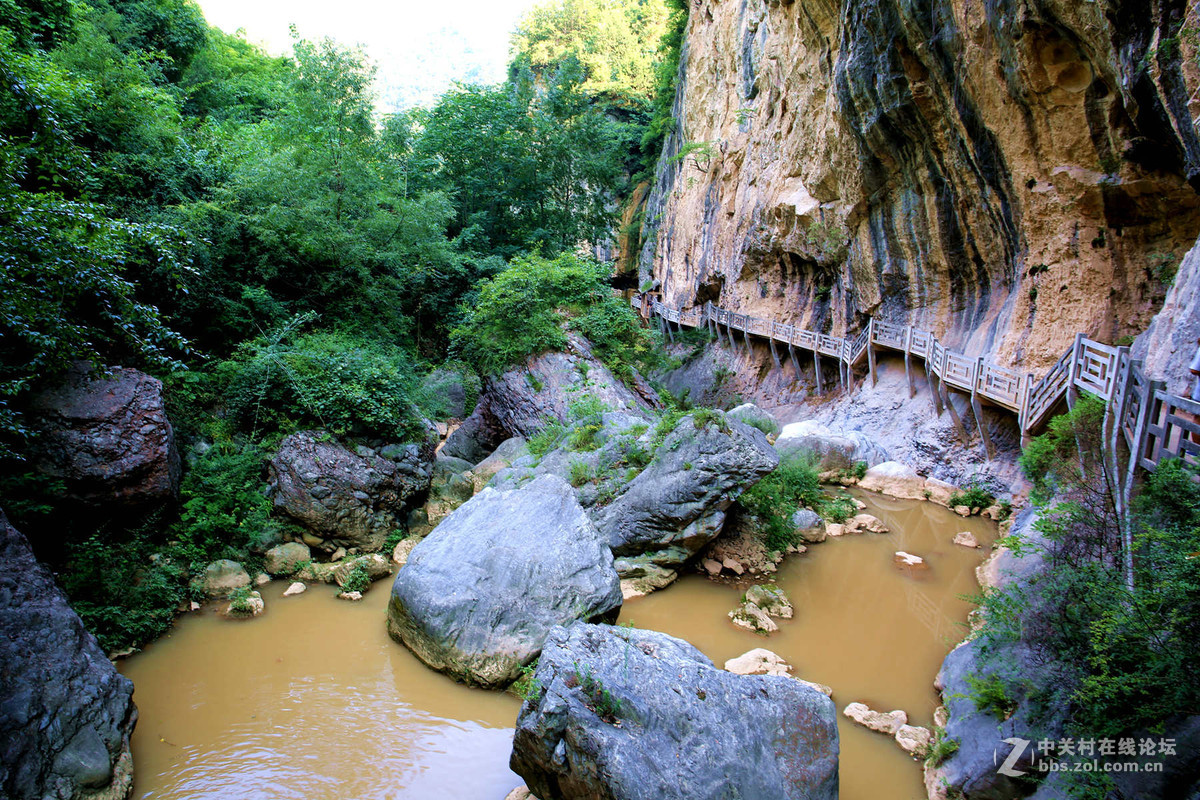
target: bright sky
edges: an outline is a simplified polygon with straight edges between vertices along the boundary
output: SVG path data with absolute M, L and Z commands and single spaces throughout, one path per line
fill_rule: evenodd
M 210 23 L 230 33 L 243 28 L 249 40 L 263 45 L 275 55 L 291 52 L 289 24 L 295 24 L 301 36 L 312 40 L 328 36 L 346 44 L 361 44 L 378 67 L 378 89 L 382 111 L 431 101 L 454 81 L 487 82 L 502 81 L 507 60 L 509 35 L 520 15 L 536 0 L 456 0 L 449 2 L 434 0 L 283 0 L 197 0 Z

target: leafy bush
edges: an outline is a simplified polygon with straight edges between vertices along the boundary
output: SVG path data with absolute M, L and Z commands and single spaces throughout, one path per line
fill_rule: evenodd
M 264 430 L 286 430 L 300 426 L 314 426 L 328 429 L 339 435 L 376 436 L 393 441 L 416 440 L 425 435 L 420 416 L 411 400 L 415 384 L 415 371 L 410 359 L 399 348 L 377 341 L 368 341 L 336 333 L 315 333 L 297 337 L 296 331 L 309 318 L 297 318 L 283 328 L 240 347 L 232 359 L 217 367 L 228 383 L 228 408 L 243 430 L 256 434 Z
M 522 667 L 521 675 L 510 687 L 510 691 L 522 700 L 539 699 L 541 692 L 541 684 L 534 676 L 537 668 L 537 660 L 532 663 Z
M 998 675 L 992 674 L 981 678 L 974 675 L 967 675 L 966 679 L 969 686 L 968 696 L 974 705 L 977 711 L 994 715 L 1001 720 L 1007 720 L 1017 708 L 1017 703 L 1009 693 L 1005 683 Z
M 965 489 L 953 491 L 948 500 L 948 504 L 951 508 L 962 505 L 971 508 L 986 508 L 994 503 L 994 496 L 984 488 L 978 485 L 971 485 Z
M 821 497 L 819 479 L 815 468 L 811 462 L 800 458 L 782 459 L 778 467 L 741 495 L 737 502 L 742 509 L 756 518 L 764 537 L 764 543 L 770 550 L 783 550 L 796 543 L 795 529 L 792 523 L 792 516 L 799 507 L 819 505 Z
M 780 430 L 778 423 L 771 419 L 766 417 L 751 417 L 751 418 L 741 420 L 746 424 L 761 431 L 766 435 L 770 436 L 778 434 Z
M 593 477 L 591 467 L 587 462 L 579 460 L 572 460 L 569 465 L 570 484 L 577 488 L 591 481 Z
M 608 266 L 567 253 L 552 260 L 536 255 L 515 258 L 506 270 L 480 286 L 476 300 L 463 310 L 464 322 L 452 332 L 451 347 L 484 374 L 496 374 L 538 353 L 565 348 L 567 329 L 578 331 L 592 343 L 596 356 L 619 377 L 628 378 L 634 366 L 651 364 L 657 356 L 657 341 L 652 333 L 641 327 L 633 310 L 614 293 L 608 283 Z
M 102 649 L 112 652 L 139 645 L 155 638 L 169 629 L 179 605 L 189 598 L 187 565 L 184 560 L 158 550 L 145 533 L 139 533 L 128 539 L 111 539 L 100 533 L 69 546 L 66 565 L 57 577 L 88 630 L 95 634 Z
M 1066 720 L 1065 735 L 1122 736 L 1157 725 L 1182 709 L 1200 707 L 1200 688 L 1192 677 L 1200 671 L 1200 583 L 1196 579 L 1195 553 L 1200 553 L 1200 485 L 1193 471 L 1176 460 L 1166 460 L 1148 475 L 1133 503 L 1132 518 L 1123 521 L 1117 513 L 1113 485 L 1105 476 L 1103 453 L 1103 404 L 1086 397 L 1070 412 L 1052 420 L 1047 433 L 1033 441 L 1020 460 L 1037 490 L 1041 505 L 1035 537 L 1009 537 L 1017 552 L 1038 553 L 1042 566 L 1023 581 L 984 594 L 984 625 L 978 638 L 989 669 L 1007 675 L 1019 670 L 1028 683 L 1031 709 L 1043 716 L 1051 710 Z M 1029 653 L 1016 664 L 1011 652 Z
M 566 429 L 562 424 L 556 421 L 548 421 L 540 431 L 529 438 L 527 446 L 531 454 L 538 458 L 540 458 L 555 448 L 565 435 Z
M 228 594 L 229 606 L 229 610 L 235 614 L 248 614 L 252 612 L 251 599 L 252 593 L 250 587 L 236 587 Z
M 939 726 L 934 728 L 933 736 L 926 754 L 925 765 L 931 767 L 938 767 L 959 750 L 959 741 L 948 737 L 944 728 Z
M 246 551 L 277 539 L 278 525 L 271 517 L 272 502 L 265 495 L 265 453 L 255 445 L 218 442 L 195 460 L 184 474 L 181 484 L 181 510 L 179 520 L 172 528 L 172 533 L 192 562 L 199 564 L 221 557 L 241 558 Z
M 358 592 L 362 593 L 369 589 L 371 582 L 370 576 L 367 568 L 364 563 L 356 561 L 353 567 L 347 574 L 342 583 L 341 591 L 345 593 Z
M 589 452 L 598 449 L 600 445 L 596 435 L 602 430 L 602 425 L 597 423 L 579 425 L 572 429 L 568 437 L 568 448 L 573 451 Z
M 818 508 L 823 517 L 836 524 L 843 524 L 859 512 L 853 498 L 843 495 L 839 495 L 822 501 Z

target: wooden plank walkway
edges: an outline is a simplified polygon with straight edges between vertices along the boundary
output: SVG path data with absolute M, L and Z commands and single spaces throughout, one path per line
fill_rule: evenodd
M 751 348 L 751 336 L 767 339 L 776 366 L 782 367 L 777 344 L 784 345 L 797 379 L 801 370 L 796 348 L 812 352 L 819 393 L 823 392 L 821 356 L 838 360 L 840 384 L 851 392 L 854 386 L 854 369 L 865 362 L 873 384 L 877 377 L 876 354 L 883 349 L 903 354 L 910 397 L 916 394 L 912 360 L 923 360 L 935 414 L 949 410 L 963 438 L 967 437 L 957 411 L 950 402 L 950 390 L 968 395 L 980 438 L 990 459 L 993 450 L 981 415 L 984 404 L 1016 414 L 1023 442 L 1040 431 L 1062 405 L 1073 406 L 1080 390 L 1105 400 L 1117 433 L 1124 438 L 1130 454 L 1129 467 L 1153 470 L 1164 458 L 1175 457 L 1200 467 L 1200 404 L 1166 392 L 1163 382 L 1148 379 L 1125 347 L 1112 347 L 1078 334 L 1073 345 L 1040 380 L 980 358 L 973 358 L 946 348 L 928 331 L 870 319 L 866 328 L 853 341 L 723 309 L 710 303 L 686 310 L 669 308 L 657 300 L 633 297 L 633 305 L 648 319 L 656 316 L 669 337 L 673 326 L 706 327 L 718 338 L 738 348 L 734 332 L 740 332 L 745 348 Z

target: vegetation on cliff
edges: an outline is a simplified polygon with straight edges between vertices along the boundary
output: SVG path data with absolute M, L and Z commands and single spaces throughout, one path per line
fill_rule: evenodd
M 151 636 L 187 594 L 186 574 L 208 558 L 246 554 L 277 527 L 261 497 L 268 449 L 290 432 L 309 426 L 352 438 L 419 440 L 446 400 L 421 382 L 454 349 L 484 372 L 539 348 L 561 345 L 563 325 L 594 337 L 598 355 L 621 375 L 651 357 L 655 341 L 613 297 L 599 265 L 573 255 L 578 247 L 604 244 L 614 232 L 618 205 L 645 159 L 640 145 L 649 119 L 657 43 L 669 16 L 661 0 L 550 2 L 529 13 L 514 39 L 511 77 L 499 86 L 459 86 L 430 107 L 381 118 L 372 99 L 373 70 L 361 51 L 329 41 L 296 40 L 290 58 L 271 57 L 241 38 L 211 28 L 190 0 L 95 0 L 89 3 L 0 2 L 0 362 L 0 450 L 6 506 L 29 533 L 52 532 L 45 555 L 70 568 L 65 579 L 90 622 L 114 648 Z M 167 404 L 184 449 L 183 503 L 150 519 L 100 518 L 66 509 L 29 464 L 38 447 L 31 402 L 79 360 L 139 367 L 166 378 Z M 535 285 L 535 316 L 521 303 L 503 309 L 503 293 Z M 460 363 L 440 372 L 444 381 L 478 382 Z M 151 564 L 168 539 L 179 546 Z
M 1200 693 L 1193 678 L 1200 668 L 1200 586 L 1195 559 L 1200 551 L 1200 486 L 1194 473 L 1178 461 L 1166 461 L 1146 477 L 1133 506 L 1132 574 L 1127 572 L 1114 484 L 1104 464 L 1103 402 L 1083 397 L 1069 413 L 1054 419 L 1047 432 L 1027 446 L 1020 463 L 1034 484 L 1039 516 L 1032 535 L 1007 541 L 1017 553 L 1038 559 L 1042 564 L 1028 579 L 985 593 L 982 638 L 988 692 L 980 694 L 976 705 L 998 707 L 986 697 L 1002 697 L 1010 709 L 1020 697 L 1032 710 L 1032 719 L 1048 733 L 1060 725 L 1069 737 L 1128 736 L 1158 725 L 1173 715 L 1200 710 Z

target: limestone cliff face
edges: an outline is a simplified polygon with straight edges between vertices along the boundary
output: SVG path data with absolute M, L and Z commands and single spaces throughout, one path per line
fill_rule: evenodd
M 1078 331 L 1109 342 L 1142 331 L 1166 294 L 1163 279 L 1200 232 L 1200 155 L 1197 44 L 1200 15 L 1192 0 L 693 0 L 681 63 L 676 130 L 669 139 L 645 208 L 639 270 L 662 281 L 668 302 L 686 307 L 706 301 L 840 335 L 860 329 L 866 314 L 930 329 L 956 348 L 1035 370 L 1051 364 Z

